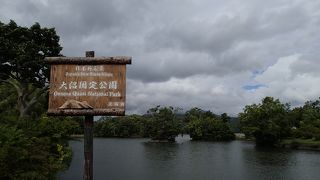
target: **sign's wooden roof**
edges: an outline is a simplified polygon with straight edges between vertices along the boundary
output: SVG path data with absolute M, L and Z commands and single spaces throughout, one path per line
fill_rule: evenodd
M 123 56 L 115 56 L 113 57 L 46 57 L 45 60 L 48 64 L 77 64 L 81 65 L 86 64 L 126 64 L 131 64 L 131 57 Z

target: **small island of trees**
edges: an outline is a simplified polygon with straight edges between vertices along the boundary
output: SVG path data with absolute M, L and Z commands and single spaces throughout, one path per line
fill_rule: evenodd
M 192 108 L 184 114 L 179 112 L 179 108 L 157 106 L 157 107 L 149 109 L 145 115 L 131 115 L 123 117 L 104 118 L 96 122 L 94 132 L 96 137 L 118 137 L 122 138 L 127 137 L 141 137 L 150 138 L 156 142 L 175 142 L 175 137 L 181 134 L 190 134 L 190 136 L 193 140 L 218 141 L 224 141 L 233 140 L 235 137 L 229 126 L 227 121 L 222 119 L 222 117 L 229 117 L 225 116 L 219 116 L 209 111 L 205 111 L 198 108 Z
M 241 125 L 241 131 L 245 134 L 248 139 L 254 139 L 258 145 L 271 146 L 289 146 L 295 148 L 301 145 L 317 148 L 320 147 L 320 100 L 312 101 L 308 101 L 301 107 L 290 108 L 290 104 L 286 103 L 286 104 L 281 103 L 279 99 L 275 99 L 272 97 L 265 97 L 260 104 L 245 105 L 244 112 L 239 113 L 239 117 Z

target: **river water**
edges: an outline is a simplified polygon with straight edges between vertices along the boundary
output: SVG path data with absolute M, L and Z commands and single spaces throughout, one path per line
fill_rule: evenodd
M 177 138 L 177 143 L 150 143 L 148 139 L 128 139 L 94 138 L 94 179 L 97 180 L 194 180 L 255 180 L 270 179 L 309 180 L 320 179 L 320 152 L 312 151 L 281 149 L 258 148 L 252 143 L 243 141 L 219 142 L 191 142 L 189 137 L 186 136 Z M 70 168 L 66 171 L 59 174 L 59 179 L 64 180 L 78 180 L 82 179 L 83 169 L 83 140 L 77 141 L 69 141 L 74 153 L 72 162 Z

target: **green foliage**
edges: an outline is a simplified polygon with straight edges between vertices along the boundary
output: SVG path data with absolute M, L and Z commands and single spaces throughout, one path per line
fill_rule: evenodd
M 236 133 L 240 133 L 241 132 L 240 129 L 240 121 L 238 117 L 230 117 L 229 125 L 232 131 L 232 132 Z
M 181 126 L 182 122 L 177 119 L 176 116 L 178 109 L 174 109 L 173 107 L 163 107 L 157 106 L 157 107 L 149 109 L 148 112 L 148 116 L 150 120 L 150 135 L 153 140 L 166 141 L 173 142 L 175 141 L 175 137 L 181 132 Z
M 40 119 L 40 126 L 34 126 L 29 129 L 23 129 L 5 125 L 0 125 L 0 173 L 0 179 L 50 179 L 54 178 L 56 173 L 61 170 L 67 168 L 72 156 L 71 149 L 66 147 L 66 141 L 62 137 L 67 135 L 66 128 L 53 118 L 44 117 Z
M 195 107 L 191 109 L 185 113 L 185 122 L 187 122 L 187 123 L 191 121 L 196 118 L 198 119 L 209 118 L 216 118 L 217 116 L 213 113 L 210 111 L 205 111 L 199 108 Z
M 317 101 L 310 101 L 306 102 L 304 106 L 295 108 L 291 111 L 290 116 L 291 121 L 292 121 L 295 128 L 293 132 L 293 136 L 296 138 L 312 139 L 313 138 L 317 140 L 320 140 L 320 100 L 315 100 Z
M 275 100 L 271 97 L 265 97 L 260 104 L 255 104 L 246 106 L 243 113 L 240 113 L 239 116 L 241 124 L 242 131 L 245 133 L 246 137 L 254 137 L 257 144 L 266 145 L 273 145 L 279 142 L 283 138 L 288 137 L 290 133 L 290 128 L 289 122 L 287 116 L 289 110 L 288 105 L 282 103 L 277 99 Z
M 75 121 L 73 117 L 48 117 L 44 115 L 39 119 L 39 120 L 35 126 L 34 124 L 34 132 L 38 132 L 38 134 L 36 135 L 47 137 L 49 137 L 56 142 L 60 142 L 62 139 L 63 141 L 67 139 L 73 134 L 78 131 L 79 127 L 79 124 Z
M 190 136 L 193 140 L 201 140 L 220 141 L 224 141 L 231 140 L 235 139 L 235 136 L 226 122 L 218 118 L 217 117 L 216 115 L 209 111 L 204 111 L 198 108 L 192 108 L 192 109 L 186 112 L 186 120 L 188 123 L 189 130 Z
M 102 137 L 146 137 L 154 139 L 152 140 L 165 141 L 175 141 L 176 136 L 181 133 L 189 133 L 194 140 L 207 140 L 222 141 L 235 139 L 235 137 L 228 124 L 209 111 L 204 111 L 198 108 L 194 108 L 188 111 L 184 114 L 178 113 L 179 109 L 170 107 L 162 107 L 158 106 L 150 109 L 145 116 L 133 115 L 121 117 L 105 118 L 94 123 L 94 130 L 95 136 Z
M 123 138 L 130 137 L 149 137 L 149 129 L 148 125 L 149 125 L 148 121 L 145 117 L 137 115 L 132 115 L 128 116 L 120 117 L 109 118 L 105 118 L 94 123 L 94 132 L 95 136 L 100 137 L 119 137 Z
M 68 124 L 65 126 L 69 126 L 69 132 L 68 130 L 69 135 L 76 135 L 83 134 L 84 132 L 84 117 L 82 116 L 74 116 L 72 117 L 68 117 Z
M 304 149 L 308 148 L 306 149 L 320 148 L 320 142 L 319 140 L 311 139 L 292 138 L 288 139 L 284 139 L 281 143 L 282 146 L 288 146 L 294 149 L 300 148 Z
M 226 114 L 228 113 L 222 113 L 220 116 L 220 118 L 223 122 L 227 123 L 232 119 Z
M 47 89 L 46 85 L 49 74 L 49 70 L 43 60 L 45 56 L 58 56 L 60 52 L 59 38 L 53 28 L 43 28 L 37 23 L 29 28 L 18 26 L 13 20 L 6 24 L 0 23 L 0 118 L 0 179 L 54 179 L 57 172 L 66 169 L 71 160 L 72 154 L 71 149 L 67 147 L 67 139 L 71 133 L 78 131 L 78 123 L 74 121 L 74 118 L 50 118 L 42 115 L 47 108 Z
M 7 24 L 0 22 L 0 83 L 6 83 L 11 86 L 10 88 L 14 90 L 14 95 L 9 96 L 6 98 L 1 98 L 0 106 L 15 96 L 16 98 L 16 106 L 14 107 L 19 113 L 20 118 L 28 116 L 35 116 L 39 117 L 40 114 L 33 110 L 38 108 L 42 109 L 47 107 L 42 103 L 46 101 L 47 90 L 46 83 L 48 82 L 49 74 L 49 69 L 44 61 L 44 57 L 49 56 L 59 56 L 62 48 L 59 44 L 59 37 L 56 33 L 54 28 L 42 28 L 37 22 L 29 28 L 19 26 L 12 20 Z
M 271 97 L 267 97 L 262 100 L 263 103 L 250 105 L 245 107 L 244 112 L 240 113 L 239 115 L 241 123 L 241 130 L 245 134 L 247 138 L 255 137 L 257 144 L 270 145 L 274 145 L 279 143 L 283 139 L 299 139 L 299 144 L 295 141 L 290 142 L 290 147 L 295 147 L 298 145 L 305 144 L 305 140 L 304 142 L 303 139 L 315 141 L 316 142 L 320 140 L 320 100 L 306 102 L 303 107 L 297 107 L 291 110 L 289 108 L 289 104 L 282 104 L 279 100 L 275 100 Z
M 29 28 L 19 26 L 12 20 L 7 24 L 0 22 L 0 79 L 3 80 L 9 79 L 9 77 L 13 77 L 19 81 L 27 84 L 31 83 L 39 87 L 43 87 L 47 81 L 49 74 L 49 70 L 43 61 L 44 57 L 49 56 L 58 56 L 62 48 L 59 44 L 59 37 L 56 33 L 54 28 L 42 28 L 37 22 Z
M 16 99 L 16 104 L 14 107 L 19 113 L 19 117 L 22 118 L 29 116 L 27 117 L 39 117 L 43 111 L 44 111 L 46 106 L 43 106 L 43 104 L 47 104 L 46 89 L 47 91 L 46 87 L 40 88 L 37 87 L 30 83 L 26 84 L 21 82 L 16 79 L 12 78 L 10 78 L 6 80 L 1 83 L 8 88 L 11 88 L 11 93 L 12 93 L 11 97 L 15 97 Z M 7 97 L 3 97 L 4 101 L 11 100 Z M 4 91 L 1 88 L 0 91 Z
M 1 83 L 0 81 L 0 106 L 1 112 L 0 110 L 1 119 L 0 124 L 13 125 L 15 125 L 16 121 L 17 118 L 19 113 L 16 107 L 17 107 L 16 103 L 17 97 L 17 95 L 15 91 L 11 86 L 6 83 Z

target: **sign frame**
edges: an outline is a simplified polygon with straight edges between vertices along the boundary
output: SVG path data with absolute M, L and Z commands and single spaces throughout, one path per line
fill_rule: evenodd
M 50 77 L 49 100 L 49 105 L 48 109 L 47 114 L 53 116 L 94 116 L 98 115 L 109 116 L 125 116 L 126 82 L 126 64 L 131 64 L 131 57 L 123 56 L 116 56 L 114 57 L 55 57 L 46 57 L 45 62 L 51 65 L 50 70 Z M 124 102 L 124 107 L 120 108 L 115 107 L 102 109 L 98 109 L 86 107 L 81 107 L 73 108 L 75 107 L 63 108 L 58 108 L 56 107 L 52 108 L 53 96 L 53 90 L 55 90 L 57 85 L 52 83 L 57 76 L 60 75 L 55 74 L 54 67 L 62 67 L 58 65 L 71 66 L 82 66 L 80 67 L 87 66 L 110 66 L 115 67 L 124 71 L 122 75 L 123 75 L 122 79 L 124 79 L 121 86 L 122 90 L 121 97 Z M 82 102 L 77 101 L 76 103 L 78 103 L 81 105 Z M 70 98 L 71 101 L 76 98 Z

